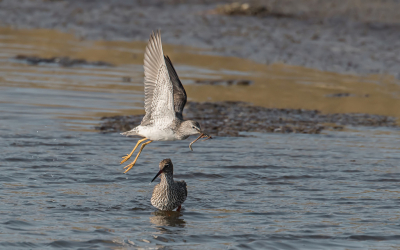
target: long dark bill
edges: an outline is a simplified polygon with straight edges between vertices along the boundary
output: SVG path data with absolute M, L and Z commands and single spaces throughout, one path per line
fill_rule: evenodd
M 164 170 L 160 170 L 154 178 L 153 178 L 151 182 L 153 182 L 163 171 Z

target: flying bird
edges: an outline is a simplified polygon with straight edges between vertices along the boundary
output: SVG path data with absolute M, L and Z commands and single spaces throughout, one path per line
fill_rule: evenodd
M 145 98 L 144 103 L 145 115 L 142 120 L 140 125 L 126 132 L 120 134 L 128 136 L 138 135 L 142 137 L 130 153 L 122 158 L 121 164 L 129 159 L 140 144 L 143 143 L 134 161 L 128 165 L 124 167 L 126 173 L 135 165 L 140 154 L 145 146 L 154 141 L 165 141 L 184 140 L 193 135 L 199 134 L 201 135 L 188 146 L 192 150 L 191 145 L 200 138 L 207 137 L 209 140 L 211 137 L 202 132 L 200 125 L 197 121 L 189 120 L 183 120 L 182 112 L 187 101 L 187 96 L 184 88 L 169 57 L 163 54 L 160 30 L 151 35 L 145 51 L 144 60 L 144 75 L 145 73 L 144 86 Z

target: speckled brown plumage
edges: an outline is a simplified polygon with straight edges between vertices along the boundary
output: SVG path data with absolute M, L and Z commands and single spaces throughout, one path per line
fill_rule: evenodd
M 171 159 L 165 159 L 160 162 L 160 170 L 157 174 L 152 181 L 154 181 L 159 175 L 161 179 L 161 182 L 155 186 L 153 192 L 151 200 L 151 204 L 155 207 L 161 210 L 166 211 L 171 211 L 175 209 L 180 207 L 186 199 L 187 195 L 187 186 L 185 181 L 174 181 L 173 176 L 173 165 Z

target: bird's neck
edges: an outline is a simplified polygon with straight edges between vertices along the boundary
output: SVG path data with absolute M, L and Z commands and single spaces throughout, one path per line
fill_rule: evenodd
M 160 184 L 163 185 L 164 185 L 168 186 L 174 183 L 173 176 L 170 174 L 166 174 L 164 172 L 161 176 L 161 180 Z
M 177 136 L 179 140 L 184 140 L 188 138 L 189 136 L 190 135 L 186 135 L 185 132 L 183 123 L 183 122 L 179 124 L 181 125 L 179 125 L 177 130 L 178 130 Z

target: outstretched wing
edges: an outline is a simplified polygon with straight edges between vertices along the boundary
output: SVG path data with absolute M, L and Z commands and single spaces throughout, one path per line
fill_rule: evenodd
M 187 96 L 184 88 L 178 76 L 170 59 L 168 56 L 164 56 L 166 65 L 167 67 L 170 78 L 173 85 L 174 111 L 175 109 L 176 116 L 181 119 L 183 119 L 182 113 L 185 105 L 187 101 Z
M 162 47 L 160 31 L 155 32 L 157 33 L 151 35 L 144 56 L 144 67 L 145 79 L 144 83 L 145 89 L 145 105 L 144 105 L 146 114 L 142 121 L 141 125 L 153 124 L 162 129 L 172 123 L 175 118 L 175 115 L 173 99 L 173 87 L 164 58 Z

